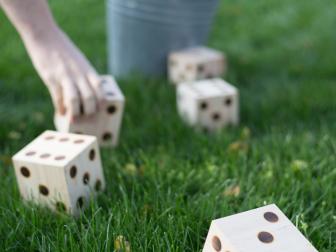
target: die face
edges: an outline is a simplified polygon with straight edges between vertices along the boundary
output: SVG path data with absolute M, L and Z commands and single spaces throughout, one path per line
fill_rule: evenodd
M 232 86 L 222 80 L 218 79 L 209 80 L 200 82 L 194 87 L 199 94 L 199 124 L 204 130 L 209 131 L 217 131 L 224 127 L 228 125 L 236 125 L 238 121 L 238 99 L 237 90 Z
M 212 58 L 210 57 L 206 59 L 199 59 L 199 63 L 197 65 L 197 71 L 195 79 L 197 80 L 208 79 L 212 79 L 220 76 L 224 74 L 226 70 L 225 58 L 221 55 L 220 54 L 215 57 Z
M 192 81 L 217 77 L 221 76 L 226 70 L 225 57 L 222 53 L 208 48 L 198 47 L 178 52 L 172 53 L 169 58 L 169 68 L 168 70 L 170 79 L 174 83 L 179 83 L 187 81 L 189 82 Z
M 64 167 L 70 162 L 74 159 L 89 145 L 95 142 L 97 138 L 90 136 L 81 136 L 74 134 L 62 133 L 48 130 L 43 133 L 34 140 L 20 151 L 13 157 L 13 160 L 18 160 L 24 162 L 29 162 L 35 164 L 42 164 L 47 166 L 58 167 Z
M 103 146 L 117 146 L 121 126 L 124 109 L 125 98 L 118 86 L 113 77 L 109 76 L 102 76 L 102 80 L 100 86 L 102 92 L 105 97 L 100 107 L 100 111 L 94 115 L 86 117 L 80 117 L 75 122 L 71 122 L 70 118 L 55 113 L 54 121 L 56 129 L 61 132 L 72 132 L 80 134 L 86 134 L 96 136 L 100 145 Z
M 192 86 L 191 88 L 197 93 L 198 93 L 200 97 L 208 98 L 226 95 L 236 96 L 238 92 L 236 88 L 230 84 L 223 80 L 219 78 L 212 78 L 214 79 L 203 80 L 197 81 L 191 84 Z
M 230 124 L 235 126 L 239 124 L 239 111 L 240 107 L 239 102 L 239 93 L 237 89 L 235 87 L 220 79 L 214 79 L 213 82 L 215 83 L 216 87 L 222 91 L 224 95 L 224 99 L 222 101 L 223 106 L 224 105 L 225 109 L 227 112 L 227 119 L 229 123 Z
M 99 121 L 102 122 L 98 131 L 97 136 L 100 145 L 105 146 L 116 146 L 118 142 L 119 135 L 122 123 L 122 118 L 124 110 L 124 103 L 120 101 L 108 101 L 103 104 L 104 110 L 100 113 L 99 117 L 100 117 Z
M 318 252 L 281 211 L 281 210 L 274 205 L 270 205 L 265 207 L 264 207 L 216 220 L 211 225 L 216 227 L 210 232 L 206 242 L 208 248 L 213 248 L 205 251 L 217 251 L 215 247 L 210 245 L 215 236 L 218 238 L 217 242 L 221 244 L 221 247 L 231 246 L 237 251 L 241 252 L 256 251 L 267 252 L 271 251 L 278 252 L 284 251 L 295 252 Z M 220 251 L 227 251 L 225 250 L 217 250 Z
M 100 155 L 97 143 L 93 143 L 93 144 L 89 146 L 82 152 L 80 156 L 65 168 L 65 178 L 67 185 L 69 193 L 70 205 L 70 210 L 72 214 L 77 215 L 79 214 L 81 210 L 87 206 L 90 200 L 90 196 L 100 192 L 105 189 L 105 181 L 102 168 L 101 162 Z
M 203 129 L 205 131 L 217 131 L 221 129 L 226 126 L 231 124 L 231 109 L 225 105 L 225 100 L 229 97 L 214 97 L 216 98 L 200 99 L 198 103 L 199 105 L 199 124 Z
M 101 112 L 93 116 L 87 118 L 83 118 L 79 119 L 76 123 L 72 123 L 65 117 L 55 115 L 55 125 L 57 129 L 61 132 L 73 132 L 77 134 L 85 134 L 89 135 L 96 136 L 100 145 L 103 146 L 116 146 L 118 143 L 119 136 L 122 123 L 122 119 L 124 108 L 124 104 L 119 102 L 114 102 L 105 102 L 102 104 L 102 108 Z
M 20 151 L 13 158 L 14 166 L 17 179 L 22 197 L 27 200 L 31 200 L 47 206 L 54 210 L 58 210 L 65 211 L 72 214 L 77 215 L 88 200 L 91 192 L 97 192 L 104 189 L 105 184 L 97 142 L 95 137 L 89 136 L 71 134 L 67 134 L 51 131 L 46 131 Z M 78 201 L 81 196 L 83 203 L 78 208 Z M 79 183 L 79 177 L 85 182 Z
M 168 71 L 170 80 L 174 83 L 178 83 L 188 81 L 192 81 L 196 79 L 197 73 L 197 63 L 189 59 L 182 56 L 176 55 L 174 55 L 170 57 L 169 63 L 169 67 Z
M 224 81 L 219 79 L 215 79 L 211 80 L 205 80 L 192 83 L 194 84 L 184 83 L 177 87 L 178 101 L 178 106 L 179 114 L 191 125 L 193 125 L 205 132 L 210 132 L 217 131 L 228 125 L 236 125 L 239 121 L 239 99 L 237 90 L 232 86 Z
M 101 87 L 106 101 L 115 101 L 124 102 L 125 98 L 123 94 L 117 84 L 115 80 L 112 76 L 108 75 L 104 75 L 106 76 L 101 76 L 101 83 L 100 85 Z
M 64 171 L 58 167 L 48 167 L 48 173 L 45 172 L 46 166 L 39 164 L 28 162 L 24 162 L 16 160 L 14 162 L 15 172 L 20 192 L 22 198 L 28 201 L 38 202 L 40 204 L 48 207 L 54 210 L 60 210 L 69 211 L 71 203 L 64 175 Z
M 97 128 L 99 127 L 93 127 L 92 125 L 97 123 L 97 116 L 83 117 L 79 119 L 75 122 L 71 122 L 71 121 L 67 116 L 63 116 L 58 114 L 55 114 L 54 119 L 55 128 L 60 132 L 66 133 L 70 132 L 76 134 L 83 134 L 95 136 L 97 135 Z
M 198 119 L 197 97 L 195 93 L 186 86 L 180 85 L 177 90 L 177 105 L 178 111 L 180 115 L 185 122 L 190 125 L 193 125 L 197 123 Z

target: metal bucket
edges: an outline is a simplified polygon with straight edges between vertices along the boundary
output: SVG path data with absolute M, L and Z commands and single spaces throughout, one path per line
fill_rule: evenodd
M 206 42 L 214 15 L 218 5 L 219 0 L 107 0 L 108 34 L 109 71 L 116 77 L 122 77 L 132 72 L 140 72 L 148 75 L 157 76 L 162 75 L 166 73 L 166 63 L 169 52 L 192 46 L 202 45 Z

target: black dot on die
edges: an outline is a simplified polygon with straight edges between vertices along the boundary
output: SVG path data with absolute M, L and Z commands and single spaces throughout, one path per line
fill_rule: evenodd
M 42 195 L 47 196 L 49 195 L 49 190 L 46 186 L 42 185 L 39 185 L 39 191 Z
M 85 173 L 83 176 L 83 183 L 86 185 L 89 183 L 90 177 L 89 173 Z
M 205 69 L 204 65 L 200 64 L 202 65 L 199 65 L 197 69 L 198 69 L 198 72 L 203 72 Z
M 30 172 L 28 168 L 26 167 L 21 167 L 20 171 L 22 175 L 23 176 L 28 178 L 29 176 L 30 178 Z
M 95 158 L 95 156 L 96 154 L 94 149 L 91 149 L 89 153 L 89 158 L 92 162 Z
M 100 85 L 103 86 L 108 84 L 108 81 L 104 79 L 102 81 L 101 79 Z
M 77 167 L 76 166 L 72 166 L 70 169 L 70 176 L 71 178 L 75 178 L 77 173 Z
M 97 179 L 95 185 L 95 189 L 96 191 L 100 191 L 102 187 L 102 183 L 100 179 Z
M 78 208 L 83 208 L 84 204 L 84 198 L 83 197 L 79 197 L 77 200 L 77 203 L 76 204 Z
M 258 234 L 258 239 L 263 243 L 272 243 L 274 240 L 274 238 L 272 234 L 268 232 L 263 231 Z
M 275 213 L 271 212 L 267 212 L 265 213 L 264 214 L 264 218 L 269 222 L 273 223 L 278 222 L 279 218 Z
M 27 152 L 26 155 L 27 156 L 33 156 L 37 153 L 34 151 L 29 151 L 31 152 Z
M 60 161 L 65 159 L 66 157 L 62 155 L 58 156 L 57 155 L 54 159 L 57 161 Z
M 83 115 L 84 113 L 84 108 L 83 104 L 80 104 L 80 114 Z
M 212 119 L 215 121 L 221 120 L 220 119 L 220 114 L 219 113 L 215 113 L 212 115 Z
M 107 107 L 107 113 L 109 114 L 113 114 L 117 111 L 117 107 L 115 105 L 111 105 Z
M 220 251 L 222 247 L 220 239 L 216 236 L 215 235 L 212 239 L 212 247 L 213 247 L 215 251 Z
M 74 141 L 75 144 L 79 144 L 84 143 L 84 140 L 82 139 L 78 139 Z
M 208 107 L 208 106 L 207 102 L 202 102 L 200 105 L 200 109 L 202 110 L 206 110 Z
M 224 100 L 224 104 L 227 106 L 231 106 L 232 102 L 232 99 L 231 98 L 227 98 Z
M 108 141 L 112 139 L 112 134 L 108 132 L 105 132 L 102 137 L 103 141 Z

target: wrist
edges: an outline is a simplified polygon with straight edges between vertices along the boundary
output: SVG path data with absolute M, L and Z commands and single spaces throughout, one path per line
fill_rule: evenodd
M 45 24 L 39 25 L 32 27 L 25 27 L 21 30 L 19 32 L 22 38 L 25 43 L 39 42 L 40 41 L 46 42 L 50 42 L 54 41 L 55 37 L 56 36 L 60 33 L 60 29 L 59 28 L 55 23 L 50 23 L 52 24 Z

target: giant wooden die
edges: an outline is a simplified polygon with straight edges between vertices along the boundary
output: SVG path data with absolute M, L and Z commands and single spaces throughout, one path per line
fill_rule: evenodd
M 96 137 L 91 136 L 54 132 L 56 131 L 46 131 L 16 154 L 13 158 L 15 172 L 21 195 L 25 200 L 32 201 L 55 210 L 62 210 L 74 215 L 78 215 L 81 209 L 85 207 L 89 202 L 91 196 L 101 191 L 105 188 L 105 182 L 101 163 L 100 154 L 97 142 Z
M 284 252 L 318 252 L 313 246 L 300 232 L 283 213 L 277 206 L 273 204 L 245 212 L 219 219 L 212 221 L 211 226 L 202 252 Z
M 74 122 L 67 114 L 63 115 L 56 113 L 54 117 L 54 121 L 56 129 L 61 132 L 70 132 L 80 134 L 92 135 L 97 137 L 98 141 L 101 146 L 116 146 L 118 143 L 124 108 L 125 98 L 114 79 L 110 76 L 103 76 L 100 87 L 104 96 L 104 100 L 100 107 L 99 111 L 94 115 L 88 117 L 84 116 L 78 117 Z
M 226 58 L 224 54 L 216 50 L 204 47 L 196 47 L 171 53 L 169 56 L 168 65 L 168 72 L 169 78 L 172 83 L 179 84 L 183 82 L 214 78 L 222 76 L 226 71 L 227 67 Z
M 205 80 L 193 82 L 192 83 L 188 82 L 180 84 L 177 88 L 177 103 L 178 111 L 183 120 L 189 124 L 206 132 L 212 132 L 217 131 L 228 125 L 237 125 L 239 122 L 239 94 L 237 89 L 233 86 L 221 79 L 211 79 L 209 80 Z

